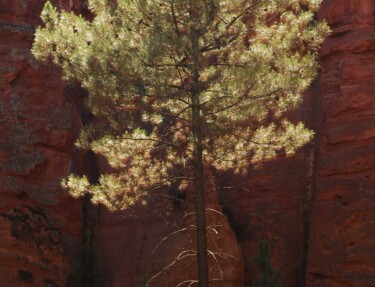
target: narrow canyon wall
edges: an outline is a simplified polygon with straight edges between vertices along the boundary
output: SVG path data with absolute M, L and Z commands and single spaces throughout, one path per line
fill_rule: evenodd
M 320 101 L 317 128 L 319 135 L 317 146 L 318 152 L 316 162 L 316 184 L 312 215 L 312 223 L 309 241 L 307 278 L 306 287 L 342 287 L 347 286 L 369 287 L 375 285 L 375 130 L 375 1 L 371 0 L 352 1 L 348 0 L 332 0 L 324 2 L 319 16 L 328 20 L 333 30 L 331 37 L 327 40 L 321 52 L 322 67 L 320 84 L 321 92 L 318 96 Z
M 60 188 L 60 181 L 70 172 L 72 161 L 72 141 L 78 127 L 79 117 L 73 100 L 74 96 L 72 92 L 68 92 L 57 69 L 51 65 L 43 66 L 34 59 L 30 51 L 34 30 L 39 21 L 39 16 L 43 3 L 37 0 L 20 1 L 6 0 L 0 2 L 0 285 L 6 287 L 17 286 L 74 286 L 74 272 L 79 270 L 81 241 L 81 204 L 67 196 Z
M 209 200 L 211 208 L 220 209 L 220 204 L 231 225 L 220 215 L 210 216 L 209 221 L 216 226 L 222 226 L 223 239 L 213 244 L 223 252 L 233 254 L 238 259 L 224 266 L 227 286 L 242 286 L 245 272 L 245 287 L 257 276 L 256 267 L 251 258 L 258 253 L 258 240 L 267 239 L 270 244 L 273 265 L 282 272 L 285 287 L 373 287 L 375 280 L 374 234 L 375 204 L 375 79 L 375 2 L 371 0 L 324 0 L 319 16 L 330 23 L 333 33 L 323 46 L 321 53 L 321 73 L 306 96 L 302 107 L 290 115 L 293 119 L 304 121 L 317 132 L 314 141 L 298 152 L 295 157 L 265 163 L 262 168 L 250 171 L 247 177 L 220 175 L 208 184 L 218 190 L 217 195 L 211 194 Z M 0 0 L 0 270 L 0 286 L 79 286 L 84 282 L 90 286 L 138 286 L 173 258 L 183 242 L 185 247 L 192 243 L 193 234 L 172 236 L 153 253 L 155 245 L 175 230 L 193 224 L 182 215 L 188 210 L 178 205 L 172 206 L 168 214 L 159 214 L 157 209 L 167 203 L 159 198 L 149 206 L 138 208 L 136 218 L 122 213 L 110 213 L 101 207 L 94 207 L 87 203 L 71 199 L 60 188 L 60 180 L 73 170 L 101 170 L 101 163 L 91 156 L 78 155 L 72 146 L 82 122 L 81 92 L 63 83 L 57 68 L 36 62 L 29 52 L 35 27 L 40 24 L 39 15 L 44 1 L 32 0 Z M 185 278 L 186 273 L 171 269 L 154 281 L 154 286 L 174 286 L 177 279 Z M 85 1 L 57 0 L 52 2 L 62 8 L 83 11 Z M 190 262 L 183 266 L 192 271 Z

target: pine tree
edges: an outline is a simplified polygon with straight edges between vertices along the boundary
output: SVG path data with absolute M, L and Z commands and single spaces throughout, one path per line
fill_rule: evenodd
M 85 128 L 76 145 L 103 155 L 117 172 L 102 175 L 99 184 L 90 184 L 86 177 L 71 175 L 65 184 L 73 196 L 91 194 L 93 203 L 101 203 L 114 210 L 126 208 L 140 201 L 144 202 L 151 191 L 176 186 L 182 191 L 192 184 L 195 194 L 199 286 L 208 286 L 208 280 L 204 188 L 204 169 L 230 170 L 236 173 L 246 173 L 249 166 L 283 153 L 289 156 L 311 139 L 312 133 L 301 123 L 294 124 L 283 118 L 285 112 L 298 106 L 301 100 L 301 94 L 309 85 L 316 74 L 317 66 L 316 57 L 319 47 L 328 31 L 326 24 L 317 22 L 314 16 L 322 0 L 88 0 L 88 6 L 93 15 L 91 20 L 57 9 L 47 2 L 41 15 L 46 27 L 37 29 L 32 51 L 39 60 L 52 59 L 55 64 L 61 66 L 66 80 L 78 80 L 88 92 L 87 105 L 95 116 L 106 118 L 111 129 L 99 132 L 97 127 Z

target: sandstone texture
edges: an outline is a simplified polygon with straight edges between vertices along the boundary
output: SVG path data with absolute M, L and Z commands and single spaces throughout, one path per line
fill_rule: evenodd
M 319 16 L 330 22 L 333 32 L 321 51 L 322 69 L 321 73 L 319 101 L 319 117 L 317 123 L 318 136 L 317 149 L 314 201 L 312 208 L 312 223 L 309 241 L 307 278 L 306 287 L 341 287 L 348 286 L 369 287 L 375 285 L 375 261 L 374 257 L 375 247 L 375 113 L 375 2 L 371 0 L 352 1 L 348 0 L 332 1 L 324 1 Z
M 303 105 L 289 116 L 293 119 L 301 120 L 316 131 L 315 139 L 292 158 L 281 158 L 252 169 L 247 176 L 241 177 L 228 174 L 215 174 L 215 179 L 208 176 L 207 188 L 212 191 L 207 195 L 209 234 L 209 247 L 214 253 L 210 260 L 212 274 L 222 281 L 212 286 L 229 287 L 249 286 L 259 273 L 252 259 L 258 252 L 258 242 L 265 239 L 269 242 L 274 269 L 282 272 L 284 287 L 375 287 L 375 79 L 375 0 L 324 0 L 318 17 L 328 21 L 333 31 L 321 50 L 321 74 L 306 94 Z M 174 286 L 183 281 L 191 280 L 196 272 L 194 256 L 188 256 L 168 267 L 177 256 L 189 255 L 195 240 L 191 211 L 192 195 L 188 192 L 184 203 L 157 194 L 148 204 L 123 212 L 111 213 L 103 207 L 92 206 L 87 199 L 73 200 L 60 188 L 60 181 L 72 171 L 87 173 L 92 180 L 97 179 L 99 173 L 106 170 L 106 165 L 92 154 L 77 152 L 72 146 L 81 126 L 91 119 L 82 104 L 83 91 L 62 82 L 60 71 L 52 65 L 43 65 L 35 60 L 30 52 L 35 27 L 41 23 L 39 17 L 44 1 L 34 0 L 0 0 L 0 286 L 44 286 L 137 287 L 151 279 L 150 287 Z M 52 3 L 61 8 L 87 14 L 85 1 L 56 0 Z
M 81 210 L 80 203 L 69 198 L 60 188 L 60 181 L 70 171 L 72 162 L 72 141 L 79 118 L 74 105 L 57 69 L 49 65 L 44 67 L 34 59 L 30 51 L 34 30 L 39 23 L 39 16 L 43 3 L 37 0 L 23 1 L 6 0 L 0 2 L 0 285 L 5 287 L 26 286 L 74 286 L 74 264 L 79 269 L 81 237 Z

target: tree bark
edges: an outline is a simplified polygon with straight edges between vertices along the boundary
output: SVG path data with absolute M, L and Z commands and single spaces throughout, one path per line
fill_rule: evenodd
M 198 287 L 207 287 L 209 279 L 208 274 L 207 249 L 206 230 L 205 204 L 204 191 L 204 172 L 203 159 L 202 128 L 202 123 L 200 101 L 199 72 L 199 32 L 193 27 L 191 30 L 191 38 L 192 48 L 191 52 L 192 68 L 192 77 L 193 83 L 191 93 L 192 109 L 191 107 L 192 117 L 193 154 L 193 170 L 195 197 L 196 227 L 197 245 L 197 256 L 198 278 Z

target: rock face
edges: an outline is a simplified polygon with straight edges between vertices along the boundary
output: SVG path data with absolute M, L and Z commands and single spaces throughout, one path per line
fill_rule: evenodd
M 319 134 L 316 174 L 316 184 L 312 214 L 312 223 L 309 241 L 307 287 L 375 286 L 375 260 L 373 255 L 375 251 L 375 149 L 375 80 L 374 76 L 375 66 L 375 2 L 371 0 L 353 1 L 347 0 L 331 1 L 324 2 L 319 16 L 328 20 L 334 32 L 326 42 L 321 52 L 322 65 L 319 119 L 317 123 Z
M 72 141 L 78 118 L 75 106 L 69 98 L 69 94 L 56 68 L 49 66 L 42 66 L 32 57 L 30 49 L 33 39 L 34 27 L 38 24 L 42 1 L 20 1 L 6 0 L 0 2 L 0 216 L 0 286 L 65 286 L 69 283 L 73 287 L 72 275 L 74 263 L 79 267 L 81 238 L 81 210 L 80 203 L 73 200 L 63 193 L 60 187 L 60 181 L 70 171 L 72 160 Z
M 250 172 L 245 178 L 221 174 L 207 184 L 219 190 L 208 197 L 209 206 L 218 211 L 222 210 L 229 220 L 216 212 L 208 215 L 208 222 L 221 233 L 220 240 L 210 237 L 210 244 L 222 254 L 228 253 L 235 258 L 220 262 L 225 280 L 225 284 L 216 286 L 249 286 L 258 273 L 252 259 L 258 252 L 258 242 L 265 238 L 270 244 L 273 266 L 282 272 L 284 287 L 374 287 L 375 277 L 375 230 L 375 78 L 375 2 L 371 0 L 324 0 L 319 16 L 330 23 L 333 33 L 321 49 L 321 75 L 306 95 L 303 106 L 290 116 L 295 119 L 304 121 L 317 132 L 314 141 L 290 159 L 278 159 Z M 60 189 L 60 180 L 72 171 L 87 171 L 94 177 L 103 167 L 90 155 L 77 155 L 73 148 L 74 139 L 84 118 L 79 92 L 60 81 L 60 71 L 51 65 L 43 66 L 31 56 L 30 49 L 43 1 L 0 0 L 0 244 L 0 286 L 104 286 L 139 286 L 163 268 L 180 253 L 194 245 L 194 232 L 174 232 L 184 228 L 188 231 L 192 221 L 184 215 L 189 213 L 189 203 L 182 207 L 178 202 L 164 201 L 160 196 L 148 206 L 137 207 L 137 218 L 123 213 L 110 213 L 101 207 L 94 207 L 85 202 L 71 199 Z M 182 280 L 189 280 L 195 271 L 195 261 L 189 257 L 153 280 L 150 286 L 174 286 Z M 60 8 L 83 11 L 85 1 L 57 0 L 52 2 Z M 159 215 L 158 208 L 170 205 L 168 213 Z M 212 260 L 213 272 L 220 277 L 216 263 Z M 188 193 L 187 204 L 192 200 Z

